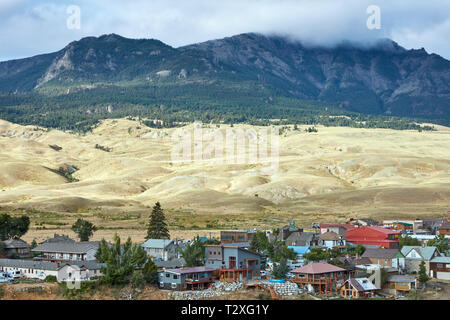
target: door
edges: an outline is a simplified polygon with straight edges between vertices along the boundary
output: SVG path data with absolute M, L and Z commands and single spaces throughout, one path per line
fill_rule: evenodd
M 229 269 L 235 269 L 236 267 L 236 257 L 230 256 L 229 259 Z

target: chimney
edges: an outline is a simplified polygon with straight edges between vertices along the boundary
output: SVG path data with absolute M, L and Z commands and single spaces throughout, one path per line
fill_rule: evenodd
M 357 252 L 355 258 L 357 261 L 359 258 L 359 254 Z
M 425 248 L 425 241 L 422 241 L 422 248 Z

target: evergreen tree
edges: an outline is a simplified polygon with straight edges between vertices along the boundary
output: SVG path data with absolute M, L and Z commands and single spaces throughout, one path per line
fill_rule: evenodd
M 0 217 L 0 240 L 7 240 L 12 238 L 17 239 L 24 235 L 28 231 L 30 223 L 30 219 L 26 216 L 16 217 L 12 217 L 7 214 L 2 214 Z
M 280 264 L 275 264 L 273 270 L 273 276 L 277 279 L 285 279 L 287 274 L 289 270 L 286 259 L 282 259 L 279 263 Z
M 429 277 L 428 277 L 424 261 L 423 260 L 420 264 L 419 268 L 418 277 L 419 282 L 425 285 L 426 283 L 429 279 Z
M 180 250 L 181 255 L 186 262 L 186 266 L 189 267 L 193 267 L 200 266 L 204 265 L 205 253 L 205 249 L 199 237 L 197 237 L 190 243 L 186 244 L 184 249 L 179 248 L 181 249 Z
M 153 208 L 151 215 L 147 233 L 146 239 L 170 239 L 170 236 L 165 217 L 164 212 L 159 202 L 157 202 Z
M 158 279 L 158 275 L 157 272 L 158 270 L 156 265 L 152 259 L 148 259 L 142 271 L 145 281 L 150 284 L 156 284 Z
M 89 241 L 89 238 L 93 236 L 93 232 L 97 231 L 97 228 L 90 222 L 82 219 L 78 219 L 72 227 L 72 230 L 76 233 L 77 233 L 80 239 L 80 241 Z

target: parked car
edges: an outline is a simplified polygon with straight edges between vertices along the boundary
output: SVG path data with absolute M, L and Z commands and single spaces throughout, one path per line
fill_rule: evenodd
M 10 277 L 14 279 L 19 278 L 22 276 L 21 271 L 16 270 L 14 271 L 9 271 L 8 273 Z

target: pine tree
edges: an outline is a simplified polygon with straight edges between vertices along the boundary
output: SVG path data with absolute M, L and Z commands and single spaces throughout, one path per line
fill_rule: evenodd
M 420 264 L 419 268 L 418 277 L 419 282 L 423 284 L 425 287 L 426 282 L 430 279 L 427 274 L 425 263 L 423 260 Z
M 151 215 L 147 234 L 146 239 L 170 239 L 170 236 L 165 217 L 164 212 L 159 202 L 157 202 L 153 208 Z

